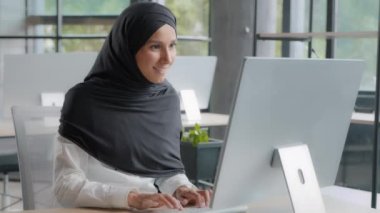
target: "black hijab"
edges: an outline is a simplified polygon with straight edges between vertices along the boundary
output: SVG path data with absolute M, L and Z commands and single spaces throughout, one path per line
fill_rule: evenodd
M 96 159 L 116 169 L 142 176 L 155 177 L 167 176 L 178 173 L 183 173 L 183 165 L 180 158 L 180 137 L 181 123 L 179 103 L 179 99 L 175 90 L 167 81 L 157 84 L 150 83 L 141 73 L 136 63 L 135 56 L 138 51 L 152 35 L 165 23 L 176 29 L 176 20 L 173 14 L 162 5 L 154 3 L 135 3 L 124 10 L 116 21 L 101 50 L 90 72 L 82 83 L 77 84 L 67 92 L 61 115 L 59 133 L 72 141 Z

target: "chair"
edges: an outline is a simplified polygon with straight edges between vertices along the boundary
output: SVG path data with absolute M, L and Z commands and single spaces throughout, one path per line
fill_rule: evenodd
M 53 192 L 54 154 L 54 138 L 57 132 L 59 122 L 60 108 L 58 107 L 50 107 L 30 106 L 26 107 L 16 106 L 12 108 L 12 114 L 14 122 L 18 152 L 18 156 L 23 200 L 23 206 L 25 210 L 34 209 L 49 208 L 53 207 L 56 202 Z
M 1 201 L 0 211 L 2 211 L 12 206 L 22 200 L 21 199 L 21 198 L 11 195 L 8 190 L 9 177 L 9 173 L 12 172 L 18 172 L 19 170 L 17 156 L 17 150 L 15 142 L 13 137 L 3 137 L 1 139 L 0 162 L 0 173 L 3 174 L 3 192 L 1 193 L 0 194 L 2 198 Z M 12 198 L 12 202 L 11 200 L 10 198 Z

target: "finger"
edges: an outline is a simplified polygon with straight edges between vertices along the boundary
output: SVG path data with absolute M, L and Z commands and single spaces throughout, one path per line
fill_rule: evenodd
M 182 206 L 177 199 L 176 200 L 173 196 L 166 194 L 161 194 L 161 196 L 163 200 L 168 208 L 177 209 L 182 209 Z
M 207 191 L 205 190 L 198 190 L 197 193 L 198 193 L 202 196 L 204 200 L 205 206 L 207 206 L 209 201 L 209 195 Z
M 153 208 L 157 208 L 163 206 L 164 204 L 158 201 L 147 198 L 148 199 L 144 199 L 141 204 L 141 209 Z
M 195 193 L 196 197 L 196 206 L 200 208 L 202 208 L 206 206 L 205 204 L 205 200 L 203 196 L 199 193 L 195 191 L 192 191 Z
M 174 196 L 167 194 L 165 194 L 165 196 L 172 205 L 177 209 L 182 209 L 182 205 L 181 204 Z
M 210 191 L 210 196 L 214 195 L 213 194 L 213 190 L 212 189 L 208 189 L 209 193 Z
M 180 202 L 182 206 L 184 206 L 188 205 L 189 201 L 188 199 L 184 198 L 180 198 Z
M 195 206 L 200 208 L 205 206 L 205 202 L 203 197 L 197 192 L 194 190 L 189 190 L 185 192 L 184 191 L 183 196 L 188 199 L 189 199 L 189 203 L 191 203 L 191 201 L 195 202 Z
M 167 207 L 168 208 L 173 209 L 174 207 L 174 205 L 166 198 L 164 194 L 157 194 L 157 198 L 159 201 L 161 203 Z
M 210 191 L 208 190 L 203 190 L 205 191 L 200 191 L 200 194 L 202 194 L 204 198 L 205 202 L 205 205 L 208 206 L 209 206 L 211 198 L 210 193 Z

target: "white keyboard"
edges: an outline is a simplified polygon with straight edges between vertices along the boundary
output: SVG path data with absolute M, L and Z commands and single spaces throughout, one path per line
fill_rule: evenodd
M 246 213 L 248 209 L 247 210 L 247 206 L 238 206 L 240 207 L 235 207 L 227 209 L 215 210 L 214 210 L 210 208 L 201 208 L 191 207 L 185 208 L 181 211 L 172 209 L 168 209 L 162 208 L 149 211 L 151 213 L 175 213 L 173 212 L 179 213 L 177 212 L 184 213 Z
M 156 209 L 148 212 L 157 213 L 172 213 L 176 212 L 187 213 L 204 213 L 211 212 L 213 211 L 209 208 L 204 208 L 188 207 L 189 208 L 185 208 L 181 211 L 174 209 L 168 209 L 164 208 Z

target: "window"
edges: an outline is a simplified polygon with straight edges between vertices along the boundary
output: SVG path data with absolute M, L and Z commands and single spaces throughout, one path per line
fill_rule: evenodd
M 259 45 L 262 41 L 271 42 L 276 41 L 274 54 L 271 56 L 286 57 L 299 57 L 326 58 L 328 53 L 332 58 L 349 59 L 361 59 L 365 61 L 367 65 L 362 81 L 360 91 L 375 91 L 375 78 L 377 59 L 377 40 L 378 16 L 379 0 L 370 0 L 358 6 L 356 0 L 335 0 L 336 4 L 329 11 L 328 4 L 335 1 L 322 0 L 318 1 L 313 0 L 303 1 L 297 1 L 283 0 L 275 2 L 278 4 L 272 6 L 277 7 L 274 19 L 266 18 L 269 20 L 277 20 L 273 23 L 268 22 L 258 23 L 258 31 Z M 276 25 L 276 30 L 268 31 L 260 30 L 260 25 L 269 24 Z M 329 20 L 334 26 L 333 31 L 327 33 L 327 23 Z M 258 1 L 259 9 L 261 4 L 270 4 L 269 1 Z M 328 14 L 334 14 L 332 20 L 327 19 Z M 333 41 L 331 48 L 326 44 L 330 41 Z M 268 14 L 262 14 L 258 11 L 259 18 Z M 260 44 L 257 49 L 260 49 Z
M 2 56 L 6 54 L 16 54 L 35 53 L 99 51 L 116 17 L 134 0 L 19 0 L 0 0 L 0 88 L 2 84 L 3 62 Z M 178 39 L 178 55 L 209 55 L 209 35 L 209 0 L 176 1 L 176 0 L 157 1 L 163 3 L 172 10 L 177 17 Z
M 339 38 L 336 40 L 335 53 L 335 58 L 346 58 L 363 59 L 367 65 L 362 81 L 361 87 L 360 89 L 364 91 L 375 91 L 377 55 L 377 37 L 379 10 L 379 0 L 368 0 L 358 5 L 356 0 L 342 0 L 337 3 L 336 28 L 337 32 L 366 32 L 369 34 L 356 38 Z
M 209 0 L 198 0 L 186 1 L 170 0 L 166 0 L 165 5 L 172 10 L 177 19 L 177 32 L 179 41 L 177 47 L 177 51 L 179 55 L 209 55 L 209 41 L 210 43 L 209 34 Z
M 0 20 L 0 42 L 12 38 L 17 39 L 19 44 L 14 46 L 24 46 L 20 52 L 35 53 L 60 52 L 87 51 L 98 51 L 111 28 L 114 20 L 119 15 L 122 10 L 130 4 L 130 0 L 109 0 L 105 1 L 101 0 L 16 0 L 12 1 L 0 0 L 0 11 L 5 18 Z M 178 50 L 179 55 L 208 55 L 209 41 L 208 23 L 209 21 L 209 0 L 180 1 L 170 0 L 165 1 L 160 1 L 172 10 L 177 17 L 178 37 L 179 41 Z

